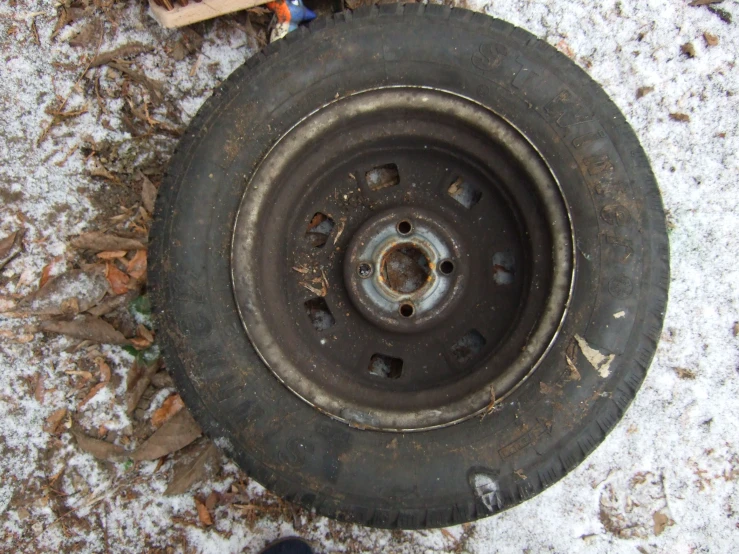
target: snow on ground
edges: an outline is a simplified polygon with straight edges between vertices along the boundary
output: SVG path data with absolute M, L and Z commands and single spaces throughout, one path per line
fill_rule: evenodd
M 523 27 L 567 53 L 605 88 L 633 125 L 650 158 L 664 197 L 670 229 L 672 279 L 667 317 L 656 359 L 636 400 L 607 440 L 575 471 L 536 498 L 493 518 L 445 531 L 386 532 L 339 524 L 272 501 L 256 483 L 246 482 L 234 464 L 224 459 L 221 472 L 189 494 L 164 497 L 170 463 L 103 463 L 80 451 L 68 433 L 53 435 L 42 430 L 46 419 L 54 410 L 77 407 L 73 385 L 84 356 L 69 339 L 36 334 L 27 321 L 0 316 L 0 551 L 137 552 L 169 548 L 178 552 L 257 552 L 268 540 L 296 533 L 315 541 L 318 552 L 645 552 L 649 553 L 730 552 L 739 549 L 739 371 L 739 265 L 739 189 L 739 96 L 739 6 L 732 0 L 716 5 L 736 20 L 730 24 L 704 6 L 691 8 L 685 0 L 626 0 L 602 2 L 555 0 L 473 0 L 467 5 Z M 127 113 L 120 71 L 101 68 L 91 78 L 79 79 L 91 56 L 135 41 L 156 48 L 136 57 L 136 68 L 163 85 L 165 102 L 148 108 L 159 129 L 183 129 L 213 88 L 255 50 L 242 25 L 229 18 L 199 27 L 205 40 L 197 52 L 174 56 L 171 51 L 186 35 L 158 28 L 138 2 L 103 1 L 105 37 L 84 18 L 70 23 L 52 40 L 57 17 L 55 2 L 39 0 L 12 0 L 0 7 L 0 46 L 4 62 L 0 71 L 0 238 L 24 226 L 26 251 L 1 271 L 0 305 L 35 289 L 43 268 L 52 261 L 51 276 L 71 268 L 77 254 L 66 247 L 68 238 L 111 216 L 112 197 L 130 206 L 130 168 L 148 169 L 150 176 L 160 172 L 176 141 L 164 131 L 135 139 L 122 116 Z M 119 389 L 108 390 L 86 405 L 80 417 L 84 424 L 124 434 L 130 422 L 120 406 Z M 226 505 L 215 509 L 213 526 L 199 525 L 193 495 L 229 491 L 234 483 L 262 510 L 240 511 Z M 116 346 L 99 349 L 119 379 L 124 379 L 133 359 Z M 56 110 L 73 114 L 42 136 Z M 139 88 L 129 94 L 140 113 L 146 95 Z M 69 40 L 87 31 L 89 39 L 71 47 Z M 687 42 L 694 46 L 693 58 L 680 51 Z M 109 177 L 91 176 L 102 163 Z M 690 121 L 677 120 L 669 114 L 686 114 Z M 641 86 L 653 89 L 637 99 Z

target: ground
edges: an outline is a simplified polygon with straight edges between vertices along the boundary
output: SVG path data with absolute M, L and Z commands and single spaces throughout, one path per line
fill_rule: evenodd
M 255 552 L 277 537 L 298 533 L 313 541 L 319 552 L 629 552 L 656 553 L 729 552 L 739 548 L 739 371 L 739 267 L 736 263 L 739 238 L 739 134 L 738 5 L 734 0 L 690 6 L 687 0 L 622 0 L 618 1 L 522 0 L 470 1 L 465 5 L 522 26 L 567 54 L 605 88 L 635 129 L 651 161 L 664 198 L 670 235 L 672 282 L 662 341 L 646 380 L 630 409 L 601 447 L 562 481 L 520 506 L 475 524 L 423 532 L 392 532 L 339 524 L 278 501 L 202 439 L 169 455 L 148 461 L 140 445 L 159 426 L 199 433 L 186 419 L 167 374 L 158 368 L 145 303 L 137 298 L 145 280 L 136 242 L 90 249 L 74 247 L 72 237 L 91 231 L 113 232 L 132 241 L 146 240 L 151 198 L 179 135 L 215 86 L 255 51 L 264 39 L 261 14 L 231 16 L 184 30 L 161 30 L 138 0 L 9 0 L 0 7 L 0 49 L 4 60 L 0 88 L 0 384 L 0 550 L 7 552 Z M 48 313 L 73 313 L 100 302 L 100 287 L 114 287 L 126 301 L 105 316 L 142 351 L 48 332 Z M 79 336 L 121 338 L 87 321 Z M 173 478 L 183 486 L 201 479 L 183 494 L 164 494 Z M 140 462 L 121 455 L 118 445 L 131 450 L 139 444 Z M 77 303 L 59 302 L 72 289 Z M 46 280 L 56 290 L 35 293 Z

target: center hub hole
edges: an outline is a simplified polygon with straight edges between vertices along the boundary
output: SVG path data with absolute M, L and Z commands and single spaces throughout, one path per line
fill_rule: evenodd
M 381 265 L 382 277 L 389 288 L 396 292 L 404 294 L 410 294 L 421 288 L 426 282 L 430 275 L 429 261 L 422 251 L 413 245 L 407 244 L 396 247 L 384 256 Z

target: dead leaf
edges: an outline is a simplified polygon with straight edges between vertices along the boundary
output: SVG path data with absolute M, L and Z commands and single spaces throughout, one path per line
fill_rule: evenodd
M 717 4 L 723 2 L 723 0 L 692 0 L 688 5 L 692 7 L 699 6 L 714 4 Z
M 45 265 L 42 269 L 41 275 L 39 281 L 39 290 L 49 281 L 50 276 L 50 272 L 52 268 L 53 262 Z
M 1 240 L 0 241 L 0 270 L 15 257 L 20 252 L 22 240 L 23 232 L 16 231 Z
M 67 413 L 67 408 L 63 407 L 56 410 L 49 415 L 46 419 L 43 429 L 46 433 L 55 434 L 58 430 L 59 426 L 64 419 Z
M 733 326 L 733 336 L 735 337 L 739 336 L 739 322 L 735 322 Z
M 482 420 L 495 409 L 496 397 L 495 390 L 494 386 L 490 386 L 490 399 L 489 403 L 485 409 L 481 419 Z
M 648 86 L 638 87 L 636 94 L 636 98 L 639 99 L 654 91 L 654 87 Z
M 152 343 L 146 339 L 138 336 L 130 339 L 131 344 L 138 350 L 146 350 Z
M 143 324 L 139 324 L 137 327 L 137 335 L 143 339 L 149 342 L 150 344 L 154 342 L 154 336 L 152 332 Z
M 696 56 L 696 52 L 694 46 L 689 42 L 684 44 L 680 46 L 681 53 L 685 55 L 690 58 L 694 58 Z
M 179 394 L 173 394 L 164 401 L 161 407 L 156 410 L 152 415 L 151 422 L 154 427 L 159 427 L 172 417 L 184 407 L 184 403 Z
M 195 498 L 195 502 L 199 519 L 202 524 L 206 526 L 209 526 L 213 524 L 212 519 L 208 510 L 206 506 L 197 498 Z
M 696 378 L 696 376 L 694 372 L 688 369 L 679 367 L 673 367 L 674 370 L 677 374 L 678 378 L 688 380 L 692 380 Z
M 658 536 L 662 534 L 667 526 L 670 525 L 670 519 L 666 515 L 659 512 L 654 512 L 653 517 L 654 526 L 653 528 L 655 536 Z
M 66 370 L 64 373 L 68 375 L 76 375 L 82 377 L 83 381 L 88 381 L 92 379 L 93 377 L 92 373 L 88 371 L 80 370 Z
M 717 36 L 707 32 L 704 32 L 703 36 L 707 46 L 712 47 L 716 46 L 719 44 L 719 40 Z
M 139 280 L 146 274 L 147 264 L 147 254 L 146 250 L 138 250 L 132 259 L 128 263 L 126 267 L 126 272 L 134 279 Z
M 151 46 L 147 46 L 138 42 L 134 42 L 129 44 L 121 46 L 110 51 L 102 53 L 96 56 L 90 64 L 89 68 L 99 67 L 115 60 L 133 57 L 153 49 Z
M 78 429 L 72 429 L 71 432 L 75 439 L 80 449 L 98 459 L 109 461 L 121 461 L 127 457 L 127 453 L 125 449 L 112 443 L 87 436 Z
M 520 468 L 514 471 L 514 473 L 520 478 L 524 480 L 528 479 L 523 470 L 523 469 Z
M 218 493 L 215 491 L 211 491 L 211 492 L 206 499 L 205 505 L 209 512 L 212 512 L 215 508 L 218 501 Z
M 164 96 L 161 83 L 149 78 L 145 75 L 134 70 L 130 66 L 111 61 L 106 64 L 112 68 L 126 75 L 129 79 L 142 85 L 146 88 L 149 93 L 151 102 L 156 106 L 162 103 Z
M 86 311 L 96 305 L 105 295 L 109 287 L 101 266 L 90 266 L 85 269 L 71 270 L 50 279 L 42 288 L 26 297 L 18 303 L 15 310 L 28 315 L 61 315 L 69 312 L 70 304 L 65 301 L 75 297 L 79 311 Z
M 581 376 L 577 368 L 571 358 L 565 353 L 566 362 L 570 372 L 569 380 L 573 381 L 577 381 L 581 380 Z
M 202 435 L 202 431 L 187 409 L 181 409 L 160 427 L 151 437 L 135 450 L 131 456 L 135 461 L 148 460 L 154 460 L 183 448 Z
M 160 365 L 158 360 L 150 364 L 146 365 L 142 364 L 137 359 L 134 364 L 129 373 L 129 379 L 127 384 L 126 403 L 126 414 L 132 415 L 136 407 L 146 389 L 149 385 L 153 376 L 158 370 Z
M 45 377 L 41 372 L 37 377 L 36 382 L 34 393 L 34 397 L 39 403 L 43 403 L 45 391 L 44 385 Z
M 456 538 L 451 532 L 444 528 L 441 528 L 440 530 L 443 535 L 447 538 L 451 540 L 456 540 Z
M 81 47 L 85 46 L 87 47 L 94 46 L 100 34 L 100 28 L 101 22 L 98 20 L 92 20 L 85 24 L 75 36 L 69 39 L 68 43 L 74 47 Z
M 128 284 L 130 279 L 128 275 L 119 270 L 113 263 L 106 263 L 105 276 L 114 294 L 118 295 L 123 294 L 129 291 Z
M 97 316 L 105 315 L 113 311 L 122 306 L 126 306 L 139 295 L 137 291 L 129 291 L 129 293 L 122 295 L 108 297 L 97 305 L 87 311 L 91 314 Z
M 123 258 L 127 254 L 127 250 L 116 250 L 112 251 L 107 251 L 99 252 L 97 255 L 98 258 L 106 260 L 116 259 Z
M 100 371 L 100 381 L 104 383 L 110 382 L 111 377 L 111 370 L 109 365 L 100 357 L 98 357 L 94 360 Z
M 158 190 L 151 181 L 143 173 L 139 175 L 142 177 L 142 192 L 141 194 L 143 206 L 149 214 L 153 214 Z
M 106 382 L 102 382 L 92 387 L 92 388 L 88 394 L 80 403 L 77 408 L 77 411 L 82 411 L 85 405 L 101 391 L 107 384 Z
M 575 53 L 570 46 L 566 43 L 564 39 L 563 39 L 558 42 L 556 46 L 558 50 L 559 50 L 571 59 L 575 59 Z
M 50 332 L 62 334 L 82 340 L 89 340 L 96 343 L 107 344 L 127 345 L 131 342 L 109 323 L 97 317 L 90 315 L 81 315 L 71 321 L 55 321 L 57 320 L 44 321 L 39 324 L 39 330 L 45 332 Z
M 70 243 L 73 247 L 83 250 L 90 250 L 96 252 L 122 250 L 128 251 L 131 250 L 141 250 L 146 248 L 145 244 L 138 240 L 100 232 L 89 232 L 80 235 L 71 240 Z
M 218 459 L 218 451 L 215 445 L 208 440 L 196 445 L 194 449 L 176 461 L 173 468 L 173 474 L 172 479 L 164 494 L 168 496 L 183 494 L 193 485 L 206 479 L 215 472 Z
M 60 308 L 62 315 L 69 316 L 77 315 L 80 311 L 79 306 L 79 302 L 76 298 L 72 297 L 66 299 L 61 303 Z
M 690 122 L 691 120 L 689 115 L 682 113 L 669 113 L 669 118 L 674 121 L 683 122 Z

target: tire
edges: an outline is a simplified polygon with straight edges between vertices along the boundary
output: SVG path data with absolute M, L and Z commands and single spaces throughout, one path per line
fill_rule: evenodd
M 188 407 L 205 430 L 251 476 L 278 495 L 328 517 L 382 528 L 433 528 L 471 521 L 507 509 L 541 492 L 579 464 L 619 421 L 644 379 L 660 335 L 668 294 L 668 243 L 662 201 L 645 153 L 624 117 L 599 86 L 566 57 L 522 29 L 478 13 L 435 5 L 376 5 L 318 20 L 270 45 L 233 73 L 203 106 L 176 150 L 160 190 L 151 236 L 149 284 L 165 361 Z M 365 422 L 352 412 L 334 412 L 310 400 L 306 380 L 276 375 L 264 360 L 282 341 L 274 336 L 257 350 L 247 332 L 255 307 L 238 303 L 255 292 L 240 284 L 240 271 L 267 271 L 281 251 L 244 261 L 234 249 L 241 219 L 250 215 L 239 208 L 260 189 L 252 187 L 269 158 L 308 116 L 367 94 L 391 94 L 389 87 L 410 87 L 490 112 L 525 136 L 556 180 L 572 244 L 551 272 L 568 276 L 558 320 L 534 363 L 484 409 L 438 420 L 414 420 L 410 411 L 396 427 L 382 414 Z M 253 248 L 274 239 L 269 229 L 290 228 L 289 213 L 263 224 Z M 305 168 L 322 163 L 326 141 L 312 142 Z M 334 226 L 333 243 L 343 248 Z M 269 304 L 276 313 L 282 310 L 280 302 Z M 358 351 L 365 339 L 355 336 Z

